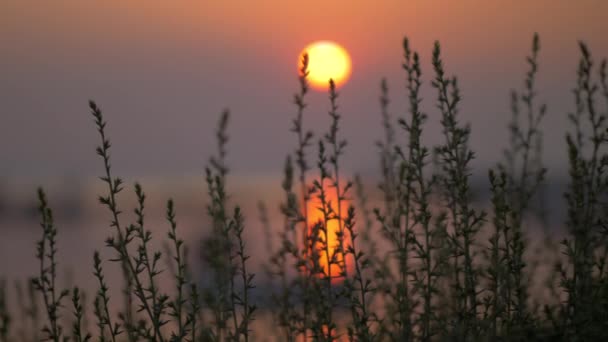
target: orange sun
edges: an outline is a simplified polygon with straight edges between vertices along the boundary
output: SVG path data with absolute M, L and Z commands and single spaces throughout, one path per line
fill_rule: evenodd
M 298 70 L 301 70 L 302 64 L 302 57 L 306 52 L 309 58 L 308 69 L 309 73 L 308 78 L 309 83 L 315 88 L 319 90 L 327 90 L 329 86 L 329 80 L 333 79 L 337 87 L 339 87 L 347 82 L 350 76 L 352 67 L 351 59 L 346 49 L 336 43 L 329 41 L 318 41 L 310 44 L 303 49 L 298 58 Z

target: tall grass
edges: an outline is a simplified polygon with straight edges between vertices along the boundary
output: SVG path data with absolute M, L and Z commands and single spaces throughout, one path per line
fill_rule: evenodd
M 229 190 L 228 135 L 229 111 L 222 112 L 216 132 L 217 149 L 205 168 L 210 235 L 201 242 L 201 261 L 206 267 L 202 283 L 187 261 L 189 256 L 180 234 L 176 204 L 170 199 L 166 202 L 167 242 L 164 253 L 154 249 L 146 217 L 146 195 L 140 183 L 132 185 L 136 200 L 133 223 L 127 223 L 118 199 L 125 190 L 123 181 L 112 172 L 111 145 L 102 111 L 93 100 L 88 104 L 101 142 L 96 151 L 102 162 L 101 180 L 106 190 L 98 202 L 107 209 L 109 231 L 104 245 L 111 256 L 107 261 L 99 251 L 91 251 L 97 289 L 61 288 L 58 279 L 57 240 L 62 238 L 44 190 L 37 191 L 42 230 L 37 245 L 38 273 L 32 278 L 27 292 L 19 285 L 15 303 L 11 303 L 5 280 L 0 283 L 0 341 L 239 341 L 264 340 L 271 335 L 279 341 L 460 341 L 533 340 L 596 341 L 608 339 L 608 186 L 606 145 L 608 141 L 608 72 L 605 58 L 597 65 L 585 43 L 579 43 L 581 53 L 574 90 L 574 111 L 568 114 L 571 129 L 566 133 L 569 186 L 564 196 L 567 206 L 567 234 L 559 247 L 549 237 L 540 255 L 531 249 L 528 236 L 533 221 L 545 221 L 548 214 L 542 205 L 544 180 L 547 170 L 543 163 L 543 120 L 549 108 L 540 102 L 536 79 L 539 75 L 541 45 L 538 35 L 534 34 L 522 90 L 511 92 L 511 119 L 505 158 L 488 171 L 491 200 L 484 206 L 474 201 L 471 186 L 471 163 L 476 156 L 469 142 L 474 130 L 460 116 L 461 93 L 457 77 L 449 75 L 439 42 L 433 46 L 430 76 L 423 72 L 422 62 L 407 37 L 403 42 L 404 95 L 408 104 L 398 117 L 391 114 L 388 82 L 382 80 L 380 88 L 380 117 L 384 135 L 377 144 L 381 178 L 377 185 L 382 198 L 372 209 L 366 184 L 360 177 L 348 179 L 340 163 L 349 151 L 341 133 L 340 95 L 331 79 L 328 84 L 329 130 L 320 136 L 305 128 L 308 56 L 302 56 L 298 90 L 294 97 L 295 115 L 291 129 L 295 137 L 293 152 L 285 157 L 281 204 L 282 226 L 274 231 L 265 206 L 260 206 L 261 219 L 267 235 L 268 260 L 263 261 L 271 294 L 267 304 L 255 295 L 259 276 L 251 272 L 250 244 L 244 236 L 250 226 Z M 426 145 L 422 138 L 429 112 L 440 116 L 443 141 L 437 146 Z M 538 265 L 554 250 L 543 290 L 533 278 Z M 436 108 L 423 108 L 421 86 L 429 80 L 435 92 Z M 122 285 L 106 281 L 105 268 L 114 267 L 122 273 Z M 170 290 L 159 286 L 162 276 L 174 281 Z M 272 331 L 261 330 L 262 320 L 272 320 Z M 122 301 L 111 297 L 112 289 L 122 290 Z M 554 295 L 544 300 L 540 291 Z M 96 328 L 88 327 L 91 314 Z

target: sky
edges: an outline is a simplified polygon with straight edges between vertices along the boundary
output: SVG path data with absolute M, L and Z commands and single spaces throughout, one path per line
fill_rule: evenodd
M 214 149 L 214 130 L 220 113 L 225 107 L 231 110 L 229 154 L 231 169 L 236 175 L 255 176 L 279 175 L 286 155 L 294 150 L 296 139 L 289 131 L 296 109 L 291 100 L 298 87 L 296 60 L 302 48 L 315 40 L 332 40 L 344 46 L 351 55 L 353 66 L 351 80 L 340 89 L 341 134 L 350 141 L 344 160 L 346 171 L 373 174 L 379 168 L 374 142 L 382 136 L 378 96 L 380 80 L 386 76 L 390 89 L 392 116 L 407 115 L 404 72 L 401 68 L 403 36 L 407 36 L 423 60 L 423 110 L 429 117 L 424 138 L 428 146 L 441 142 L 439 115 L 434 103 L 435 93 L 428 84 L 432 76 L 430 58 L 434 40 L 441 41 L 446 71 L 459 77 L 463 97 L 461 119 L 472 124 L 471 146 L 477 152 L 477 165 L 488 167 L 499 161 L 508 138 L 506 126 L 509 120 L 509 90 L 522 88 L 526 69 L 525 57 L 529 52 L 534 31 L 541 37 L 539 98 L 549 106 L 544 125 L 547 149 L 545 156 L 547 164 L 563 170 L 566 158 L 564 143 L 567 113 L 574 108 L 572 92 L 578 60 L 578 39 L 587 42 L 596 61 L 608 55 L 608 1 L 591 1 L 334 1 L 320 0 L 298 1 L 266 0 L 253 1 L 153 0 L 1 0 L 0 9 L 0 178 L 93 177 L 101 172 L 101 162 L 94 153 L 98 138 L 86 101 L 93 99 L 100 105 L 108 122 L 108 133 L 113 144 L 113 164 L 118 174 L 135 176 L 182 177 L 202 174 L 204 165 Z M 327 93 L 315 91 L 308 96 L 305 126 L 320 136 L 329 128 Z

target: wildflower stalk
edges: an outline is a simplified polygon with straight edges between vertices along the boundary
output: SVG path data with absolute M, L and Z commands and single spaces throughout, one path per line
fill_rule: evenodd
M 99 284 L 99 289 L 96 296 L 95 309 L 96 310 L 95 314 L 98 320 L 98 325 L 101 337 L 105 338 L 105 327 L 109 330 L 111 341 L 116 342 L 120 334 L 122 333 L 120 324 L 115 322 L 113 325 L 112 321 L 112 317 L 110 314 L 109 306 L 110 298 L 108 293 L 109 289 L 104 278 L 101 259 L 98 252 L 94 251 L 94 275 L 97 279 Z
M 329 115 L 331 119 L 330 131 L 325 136 L 325 140 L 331 147 L 331 152 L 329 156 L 329 161 L 333 168 L 333 173 L 328 176 L 332 186 L 335 190 L 337 207 L 334 219 L 338 221 L 338 232 L 336 232 L 338 243 L 338 248 L 334 251 L 340 255 L 338 263 L 341 274 L 338 276 L 344 278 L 348 277 L 346 265 L 344 239 L 345 241 L 344 223 L 344 219 L 342 215 L 342 204 L 352 186 L 352 182 L 349 182 L 341 189 L 339 164 L 340 156 L 342 155 L 347 144 L 346 140 L 340 140 L 338 136 L 340 115 L 337 113 L 338 107 L 337 102 L 338 94 L 336 90 L 336 86 L 334 81 L 330 78 L 329 83 L 329 94 L 330 106 Z
M 285 202 L 281 204 L 281 211 L 285 218 L 283 229 L 279 234 L 280 238 L 280 246 L 276 252 L 271 258 L 271 273 L 273 277 L 279 277 L 280 285 L 280 294 L 273 294 L 273 301 L 278 304 L 278 323 L 285 333 L 284 337 L 286 341 L 295 341 L 298 328 L 299 319 L 293 300 L 295 295 L 291 285 L 291 281 L 288 279 L 287 270 L 290 258 L 295 260 L 296 268 L 304 267 L 308 268 L 308 259 L 297 260 L 301 257 L 299 256 L 296 240 L 296 226 L 300 219 L 300 210 L 297 197 L 293 190 L 294 176 L 294 171 L 291 156 L 286 157 L 284 169 L 284 179 L 282 183 L 282 187 L 285 194 Z M 303 325 L 301 329 L 305 335 L 307 332 L 308 326 L 304 317 L 302 317 Z M 308 300 L 305 294 L 303 299 L 305 307 Z M 303 288 L 308 288 L 308 284 L 303 284 Z M 304 282 L 308 282 L 304 275 Z
M 606 115 L 599 111 L 596 104 L 596 94 L 600 88 L 593 78 L 592 73 L 594 63 L 589 50 L 583 42 L 579 43 L 581 58 L 579 64 L 577 86 L 574 90 L 576 111 L 568 116 L 574 127 L 574 132 L 568 133 L 566 137 L 569 151 L 569 162 L 570 184 L 565 195 L 568 205 L 568 225 L 570 238 L 562 241 L 564 251 L 571 266 L 571 272 L 562 267 L 560 271 L 562 275 L 562 286 L 569 296 L 564 311 L 565 333 L 568 338 L 578 337 L 589 340 L 606 338 L 606 332 L 593 329 L 594 324 L 605 324 L 605 312 L 596 308 L 596 302 L 600 302 L 606 287 L 601 285 L 604 280 L 597 277 L 599 270 L 595 272 L 597 266 L 596 257 L 605 246 L 598 230 L 606 220 L 600 206 L 601 200 L 608 189 L 608 182 L 604 173 L 608 165 L 608 158 L 602 148 L 608 141 L 608 135 L 606 125 Z M 605 62 L 600 67 L 600 81 L 605 92 Z M 583 127 L 585 113 L 590 133 L 584 132 Z M 588 142 L 592 143 L 590 147 L 585 146 Z
M 75 320 L 72 326 L 72 337 L 75 342 L 85 342 L 91 340 L 91 335 L 83 330 L 82 326 L 83 322 L 84 310 L 82 305 L 80 291 L 78 287 L 74 287 L 72 293 L 72 302 L 74 311 L 73 312 Z
M 233 294 L 236 301 L 236 304 L 242 307 L 241 321 L 237 327 L 237 336 L 243 336 L 245 342 L 248 342 L 251 329 L 250 326 L 254 319 L 254 314 L 257 308 L 256 305 L 252 304 L 250 298 L 250 291 L 255 288 L 253 281 L 255 275 L 247 271 L 247 261 L 251 257 L 245 253 L 245 244 L 243 236 L 245 225 L 241 210 L 237 206 L 234 211 L 233 220 L 233 229 L 237 244 L 237 248 L 236 253 L 239 260 L 239 272 L 241 276 L 241 281 L 242 289 L 240 294 Z
M 105 329 L 106 323 L 105 323 L 103 310 L 100 297 L 96 295 L 94 302 L 94 315 L 96 318 L 96 325 L 98 329 L 98 338 L 99 342 L 104 342 L 108 341 L 105 334 Z
M 385 142 L 376 144 L 380 147 L 383 180 L 380 186 L 384 196 L 384 214 L 377 207 L 374 211 L 376 218 L 381 225 L 381 231 L 391 244 L 397 263 L 398 275 L 394 276 L 387 262 L 380 263 L 376 274 L 381 275 L 380 282 L 382 287 L 387 291 L 389 303 L 388 312 L 388 319 L 396 328 L 388 332 L 392 340 L 410 340 L 412 328 L 411 316 L 413 305 L 409 291 L 409 280 L 410 270 L 409 253 L 410 249 L 408 237 L 412 226 L 411 217 L 411 186 L 412 180 L 408 167 L 408 159 L 397 145 L 389 145 L 394 143 L 394 133 L 388 112 L 388 87 L 384 80 L 381 84 L 381 95 L 380 100 L 385 136 Z M 398 167 L 397 158 L 401 158 Z M 396 284 L 395 288 L 391 284 Z
M 444 232 L 442 228 L 443 220 L 442 216 L 437 217 L 435 227 L 432 226 L 432 216 L 429 199 L 435 179 L 426 179 L 424 171 L 428 161 L 429 151 L 421 142 L 422 127 L 427 117 L 420 109 L 421 99 L 419 93 L 422 82 L 420 63 L 418 54 L 410 50 L 409 41 L 406 37 L 403 42 L 404 54 L 404 60 L 403 67 L 407 75 L 407 84 L 410 118 L 399 118 L 399 124 L 408 135 L 408 166 L 411 182 L 411 200 L 413 204 L 413 224 L 421 234 L 412 233 L 406 238 L 410 240 L 416 257 L 420 262 L 418 269 L 412 272 L 413 276 L 414 289 L 420 294 L 422 301 L 422 311 L 418 320 L 421 341 L 430 341 L 438 331 L 438 327 L 432 324 L 439 325 L 440 318 L 433 299 L 439 291 L 439 282 L 442 270 L 445 266 L 445 259 L 439 251 Z
M 348 209 L 348 213 L 344 220 L 344 226 L 350 237 L 350 245 L 347 246 L 345 253 L 353 256 L 353 262 L 355 270 L 352 281 L 350 278 L 346 278 L 344 283 L 345 291 L 345 295 L 349 300 L 354 329 L 350 329 L 349 334 L 352 339 L 356 337 L 356 340 L 365 341 L 373 341 L 375 337 L 370 328 L 372 316 L 369 306 L 370 296 L 374 290 L 371 280 L 364 277 L 364 271 L 371 266 L 364 252 L 360 251 L 357 246 L 357 242 L 358 234 L 355 230 L 355 208 L 351 205 Z
M 440 177 L 445 195 L 446 205 L 449 209 L 450 217 L 454 230 L 450 238 L 452 251 L 453 275 L 456 307 L 454 313 L 457 317 L 455 331 L 459 339 L 468 339 L 475 338 L 478 333 L 477 314 L 478 302 L 476 285 L 479 272 L 473 262 L 473 245 L 477 234 L 486 215 L 471 208 L 470 201 L 469 174 L 469 163 L 474 157 L 474 153 L 468 148 L 468 141 L 470 133 L 470 126 L 460 126 L 457 119 L 458 107 L 461 97 L 456 78 L 446 78 L 441 55 L 440 45 L 436 41 L 433 53 L 433 65 L 436 76 L 431 85 L 438 90 L 438 106 L 442 115 L 441 122 L 445 139 L 444 144 L 436 148 L 436 152 L 439 157 L 443 173 Z
M 168 296 L 159 292 L 156 279 L 160 272 L 157 266 L 162 256 L 160 252 L 155 252 L 150 254 L 148 246 L 152 238 L 150 231 L 145 229 L 144 222 L 144 212 L 146 196 L 140 184 L 136 182 L 134 188 L 137 199 L 137 207 L 134 211 L 136 216 L 136 225 L 131 227 L 135 232 L 135 236 L 139 238 L 140 242 L 137 255 L 132 259 L 135 260 L 136 270 L 135 276 L 144 272 L 147 277 L 148 286 L 142 289 L 147 293 L 151 303 L 151 309 L 152 313 L 151 322 L 153 326 L 154 334 L 151 338 L 163 340 L 160 329 L 166 322 L 163 317 L 167 306 Z
M 305 336 L 310 328 L 310 277 L 309 256 L 309 248 L 307 248 L 309 241 L 309 221 L 308 204 L 310 200 L 310 195 L 308 187 L 307 174 L 309 168 L 306 156 L 306 150 L 310 146 L 313 136 L 313 132 L 304 130 L 303 122 L 304 111 L 307 105 L 305 102 L 305 97 L 309 90 L 308 81 L 309 69 L 308 71 L 309 57 L 306 53 L 301 56 L 301 64 L 299 72 L 299 92 L 294 95 L 294 103 L 297 109 L 297 114 L 292 126 L 291 131 L 297 135 L 297 146 L 295 152 L 295 159 L 298 170 L 298 175 L 300 190 L 300 208 L 297 212 L 302 212 L 298 215 L 297 220 L 303 223 L 302 231 L 301 244 L 294 244 L 297 252 L 301 247 L 301 255 L 303 267 L 299 267 L 298 272 L 303 272 L 301 280 L 303 303 L 302 331 Z
M 237 328 L 235 307 L 232 295 L 234 291 L 234 279 L 235 271 L 232 258 L 233 246 L 231 238 L 227 205 L 226 178 L 228 171 L 225 159 L 227 154 L 226 149 L 228 138 L 226 131 L 229 117 L 229 113 L 226 109 L 221 115 L 216 134 L 217 144 L 217 155 L 212 157 L 206 170 L 206 179 L 210 201 L 207 208 L 208 214 L 212 221 L 212 235 L 206 242 L 204 247 L 205 259 L 210 265 L 214 273 L 214 289 L 205 295 L 215 317 L 215 328 L 214 339 L 222 341 L 225 336 L 235 338 L 235 332 L 230 329 L 228 324 L 232 319 L 233 329 Z
M 39 212 L 41 216 L 42 237 L 37 246 L 37 257 L 39 261 L 39 274 L 37 278 L 33 279 L 33 286 L 41 293 L 43 300 L 49 325 L 44 325 L 43 330 L 47 339 L 56 342 L 62 341 L 63 337 L 63 330 L 59 322 L 60 317 L 59 312 L 62 299 L 69 294 L 69 290 L 63 290 L 58 293 L 56 285 L 56 272 L 57 266 L 56 257 L 57 249 L 56 242 L 57 230 L 54 225 L 53 214 L 48 204 L 46 196 L 42 188 L 38 189 Z
M 395 150 L 395 131 L 393 126 L 388 108 L 390 101 L 388 93 L 388 85 L 386 79 L 382 79 L 380 86 L 381 93 L 380 98 L 380 102 L 382 122 L 384 133 L 384 141 L 379 141 L 375 144 L 380 148 L 381 161 L 382 181 L 380 188 L 384 196 L 385 211 L 390 214 L 394 209 L 396 184 L 395 173 L 397 157 Z
M 189 303 L 190 309 L 188 313 L 188 321 L 192 323 L 190 323 L 190 335 L 191 337 L 189 342 L 194 342 L 199 340 L 198 329 L 198 320 L 200 316 L 201 312 L 200 299 L 198 290 L 198 286 L 195 284 L 190 284 L 190 292 Z
M 216 276 L 216 293 L 219 297 L 219 301 L 215 303 L 216 328 L 215 339 L 222 341 L 226 329 L 226 338 L 236 341 L 240 341 L 242 337 L 245 341 L 249 341 L 250 324 L 253 320 L 256 307 L 250 301 L 250 292 L 254 287 L 252 274 L 248 273 L 246 265 L 249 257 L 245 252 L 245 245 L 243 240 L 244 222 L 239 206 L 235 208 L 232 218 L 228 217 L 228 211 L 226 187 L 226 177 L 228 170 L 226 163 L 226 148 L 228 140 L 227 129 L 229 113 L 226 109 L 221 116 L 216 135 L 218 143 L 217 155 L 210 159 L 210 164 L 206 169 L 208 189 L 211 202 L 208 207 L 208 213 L 212 220 L 213 226 L 214 238 L 219 240 L 211 242 L 219 244 L 209 257 Z M 238 291 L 237 276 L 240 271 L 242 278 L 242 290 Z M 242 308 L 242 314 L 239 320 L 239 307 Z M 232 319 L 231 328 L 226 324 Z
M 499 170 L 507 176 L 507 182 L 510 212 L 509 218 L 512 222 L 508 224 L 509 229 L 503 230 L 505 248 L 504 253 L 506 272 L 503 281 L 505 310 L 501 313 L 508 329 L 524 329 L 531 324 L 529 316 L 527 287 L 525 283 L 526 279 L 524 272 L 525 263 L 523 254 L 525 249 L 524 216 L 530 208 L 531 199 L 536 195 L 541 188 L 546 171 L 542 164 L 541 152 L 542 136 L 540 125 L 546 113 L 546 105 L 542 104 L 537 108 L 535 100 L 538 92 L 535 86 L 538 69 L 538 54 L 540 50 L 540 43 L 538 34 L 534 34 L 531 53 L 527 58 L 529 69 L 527 73 L 522 94 L 512 91 L 511 100 L 512 121 L 509 126 L 510 132 L 510 144 L 509 149 L 504 151 L 506 164 L 499 164 Z M 526 113 L 526 124 L 524 129 L 520 122 L 520 101 L 524 106 Z
M 124 321 L 125 329 L 127 333 L 129 342 L 133 342 L 137 341 L 136 328 L 134 316 L 133 299 L 133 294 L 134 286 L 132 278 L 130 275 L 128 267 L 125 263 L 121 263 L 121 269 L 124 281 L 123 298 L 124 312 L 119 314 L 122 320 Z
M 175 288 L 177 293 L 175 299 L 168 305 L 171 310 L 170 314 L 176 322 L 177 328 L 177 332 L 172 334 L 172 341 L 182 341 L 186 336 L 188 332 L 186 326 L 189 320 L 184 320 L 184 306 L 187 301 L 184 296 L 184 289 L 187 283 L 186 274 L 187 267 L 184 253 L 183 240 L 179 239 L 177 235 L 177 223 L 175 217 L 175 209 L 173 200 L 169 199 L 166 206 L 166 218 L 170 226 L 170 230 L 168 233 L 168 238 L 173 242 L 174 254 L 173 258 L 176 264 L 175 281 Z
M 506 172 L 501 172 L 497 175 L 494 170 L 489 170 L 489 178 L 491 186 L 493 213 L 494 211 L 493 224 L 494 231 L 489 240 L 489 248 L 484 252 L 489 261 L 486 272 L 488 280 L 487 288 L 489 293 L 485 298 L 485 316 L 489 323 L 488 337 L 496 339 L 502 331 L 500 326 L 509 322 L 505 313 L 509 304 L 510 297 L 509 288 L 506 286 L 510 280 L 509 265 L 508 261 L 510 248 L 506 243 L 512 223 L 511 219 L 513 214 L 509 202 L 509 195 Z
M 119 219 L 121 212 L 118 207 L 116 197 L 123 189 L 122 185 L 123 181 L 119 178 L 113 178 L 111 173 L 110 156 L 109 151 L 111 146 L 110 142 L 106 137 L 105 128 L 106 126 L 101 109 L 97 106 L 95 102 L 90 101 L 89 106 L 95 121 L 96 126 L 101 139 L 101 143 L 97 148 L 97 154 L 102 158 L 104 167 L 105 175 L 99 178 L 108 185 L 108 195 L 99 197 L 100 203 L 104 205 L 110 210 L 112 217 L 110 226 L 115 229 L 116 236 L 112 236 L 106 240 L 106 245 L 116 251 L 118 255 L 117 259 L 112 260 L 121 263 L 127 270 L 129 275 L 133 281 L 135 295 L 139 300 L 142 307 L 153 325 L 153 334 L 152 338 L 160 342 L 164 342 L 165 340 L 160 331 L 161 322 L 155 318 L 158 316 L 157 307 L 152 306 L 148 299 L 150 298 L 139 276 L 143 270 L 140 266 L 148 267 L 135 262 L 130 255 L 127 246 L 133 239 L 138 232 L 140 239 L 144 238 L 142 241 L 146 239 L 142 227 L 131 226 L 123 228 Z M 139 260 L 143 262 L 142 255 L 138 255 Z M 156 301 L 156 293 L 154 295 L 154 301 Z
M 375 269 L 377 264 L 382 263 L 378 254 L 378 248 L 373 231 L 373 224 L 372 213 L 369 208 L 369 199 L 364 185 L 360 175 L 355 175 L 354 180 L 354 184 L 357 201 L 357 206 L 363 217 L 363 228 L 359 234 L 361 236 L 362 248 L 368 256 L 367 260 L 368 260 L 372 269 Z
M 325 184 L 330 180 L 330 176 L 327 166 L 328 160 L 323 140 L 319 140 L 318 159 L 317 165 L 320 173 L 319 179 L 314 180 L 313 185 L 315 194 L 319 202 L 319 206 L 317 209 L 322 213 L 322 218 L 317 224 L 316 234 L 319 234 L 314 238 L 318 243 L 312 246 L 320 251 L 321 258 L 325 259 L 325 268 L 317 269 L 324 285 L 324 289 L 319 293 L 320 297 L 317 300 L 317 307 L 315 327 L 314 327 L 316 338 L 326 341 L 333 341 L 333 333 L 336 326 L 333 318 L 333 314 L 335 303 L 332 281 L 337 276 L 332 273 L 332 266 L 338 264 L 338 254 L 337 249 L 332 249 L 329 241 L 330 239 L 329 222 L 334 219 L 336 214 L 329 201 Z
M 373 208 L 372 212 L 377 220 L 381 225 L 381 230 L 385 237 L 394 244 L 398 239 L 395 231 L 391 229 L 392 221 L 397 203 L 397 180 L 396 176 L 397 168 L 397 158 L 395 138 L 395 132 L 389 110 L 390 101 L 386 79 L 382 79 L 380 85 L 380 103 L 382 123 L 384 133 L 383 140 L 377 140 L 376 145 L 380 151 L 380 166 L 382 174 L 382 178 L 378 186 L 382 193 L 384 209 L 383 213 L 377 208 Z M 369 244 L 370 259 L 373 263 L 374 272 L 376 283 L 381 290 L 377 292 L 387 301 L 387 317 L 395 316 L 397 310 L 392 303 L 398 301 L 392 290 L 392 285 L 394 281 L 394 275 L 390 263 L 391 259 L 385 256 L 377 255 L 376 244 L 371 237 L 371 221 L 366 219 L 366 229 L 363 236 L 365 242 Z M 364 211 L 365 216 L 367 198 L 363 191 L 363 185 L 360 178 L 356 178 L 355 183 L 360 206 Z M 387 324 L 391 320 L 384 320 L 379 327 L 379 339 L 388 334 L 390 329 Z M 388 216 L 390 222 L 385 221 Z

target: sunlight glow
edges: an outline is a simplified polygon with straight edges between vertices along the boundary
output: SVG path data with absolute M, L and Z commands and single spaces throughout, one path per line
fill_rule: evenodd
M 344 269 L 350 275 L 353 266 L 349 257 L 345 261 L 342 254 L 338 252 L 339 241 L 338 234 L 340 230 L 340 222 L 336 217 L 327 221 L 327 237 L 329 256 L 330 261 L 335 254 L 335 263 L 328 262 L 328 256 L 325 248 L 325 244 L 321 242 L 317 242 L 314 247 L 319 256 L 319 265 L 322 269 L 325 275 L 331 275 L 331 282 L 335 284 L 341 283 L 344 279 L 341 274 Z M 312 234 L 314 225 L 320 222 L 324 223 L 324 217 L 321 200 L 313 195 L 308 204 L 309 234 Z M 338 213 L 337 199 L 335 189 L 325 184 L 325 189 L 326 201 L 331 207 L 336 216 Z M 351 241 L 350 236 L 344 228 L 344 235 L 343 243 L 345 249 L 351 245 Z M 347 201 L 341 201 L 341 213 L 343 218 L 345 217 L 348 209 L 348 205 Z M 324 232 L 319 232 L 318 239 L 325 240 L 326 238 Z M 331 267 L 327 266 L 331 263 Z
M 330 41 L 318 41 L 308 45 L 307 47 L 303 49 L 298 58 L 298 71 L 302 66 L 302 56 L 308 52 L 309 60 L 308 68 L 309 72 L 308 79 L 312 87 L 319 90 L 327 90 L 329 86 L 329 80 L 333 79 L 338 88 L 347 82 L 351 73 L 352 65 L 350 57 L 347 51 L 342 46 Z

